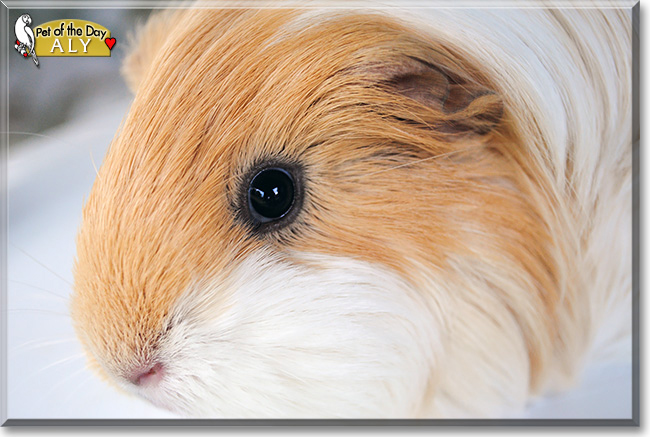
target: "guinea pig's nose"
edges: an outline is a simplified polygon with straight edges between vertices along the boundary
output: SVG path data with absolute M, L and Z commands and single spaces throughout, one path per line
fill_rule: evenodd
M 154 365 L 141 368 L 134 371 L 132 375 L 129 379 L 134 385 L 139 386 L 149 386 L 158 384 L 162 379 L 164 375 L 164 371 L 163 366 L 159 363 L 155 363 Z

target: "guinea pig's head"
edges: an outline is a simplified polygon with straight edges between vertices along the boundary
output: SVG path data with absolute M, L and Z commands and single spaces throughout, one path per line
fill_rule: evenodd
M 538 314 L 553 306 L 553 266 L 548 260 L 548 232 L 530 195 L 530 175 L 517 146 L 517 133 L 497 88 L 465 54 L 380 14 L 275 10 L 200 10 L 166 12 L 149 21 L 124 68 L 135 95 L 132 107 L 109 150 L 85 206 L 79 235 L 72 312 L 76 329 L 91 362 L 114 383 L 165 408 L 190 416 L 237 417 L 401 417 L 443 413 L 439 399 L 455 397 L 447 382 L 453 380 L 460 390 L 481 375 L 480 366 L 498 366 L 504 356 L 526 363 L 521 370 L 497 372 L 507 385 L 513 371 L 526 387 L 541 364 Z M 486 341 L 504 331 L 508 340 Z

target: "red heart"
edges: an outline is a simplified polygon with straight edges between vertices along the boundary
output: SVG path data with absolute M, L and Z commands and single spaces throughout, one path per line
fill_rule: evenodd
M 108 46 L 109 50 L 113 50 L 112 49 L 116 42 L 116 39 L 114 38 L 106 38 L 105 41 L 106 45 Z

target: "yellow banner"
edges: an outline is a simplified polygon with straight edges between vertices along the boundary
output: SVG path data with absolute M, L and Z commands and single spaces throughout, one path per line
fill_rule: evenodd
M 110 31 L 101 25 L 89 21 L 74 19 L 64 19 L 51 21 L 40 25 L 33 28 L 35 39 L 34 49 L 38 57 L 107 57 L 111 55 L 111 50 L 114 46 L 116 41 L 110 35 Z

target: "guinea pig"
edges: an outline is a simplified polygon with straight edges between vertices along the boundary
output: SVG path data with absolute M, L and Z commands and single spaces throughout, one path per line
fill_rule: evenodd
M 617 9 L 369 9 L 190 8 L 160 12 L 145 25 L 124 64 L 124 74 L 134 93 L 133 103 L 105 158 L 84 208 L 77 244 L 71 315 L 91 366 L 117 386 L 183 416 L 225 418 L 406 418 L 505 417 L 523 409 L 532 398 L 574 385 L 587 361 L 617 345 L 629 355 L 631 323 L 632 115 L 631 12 Z

